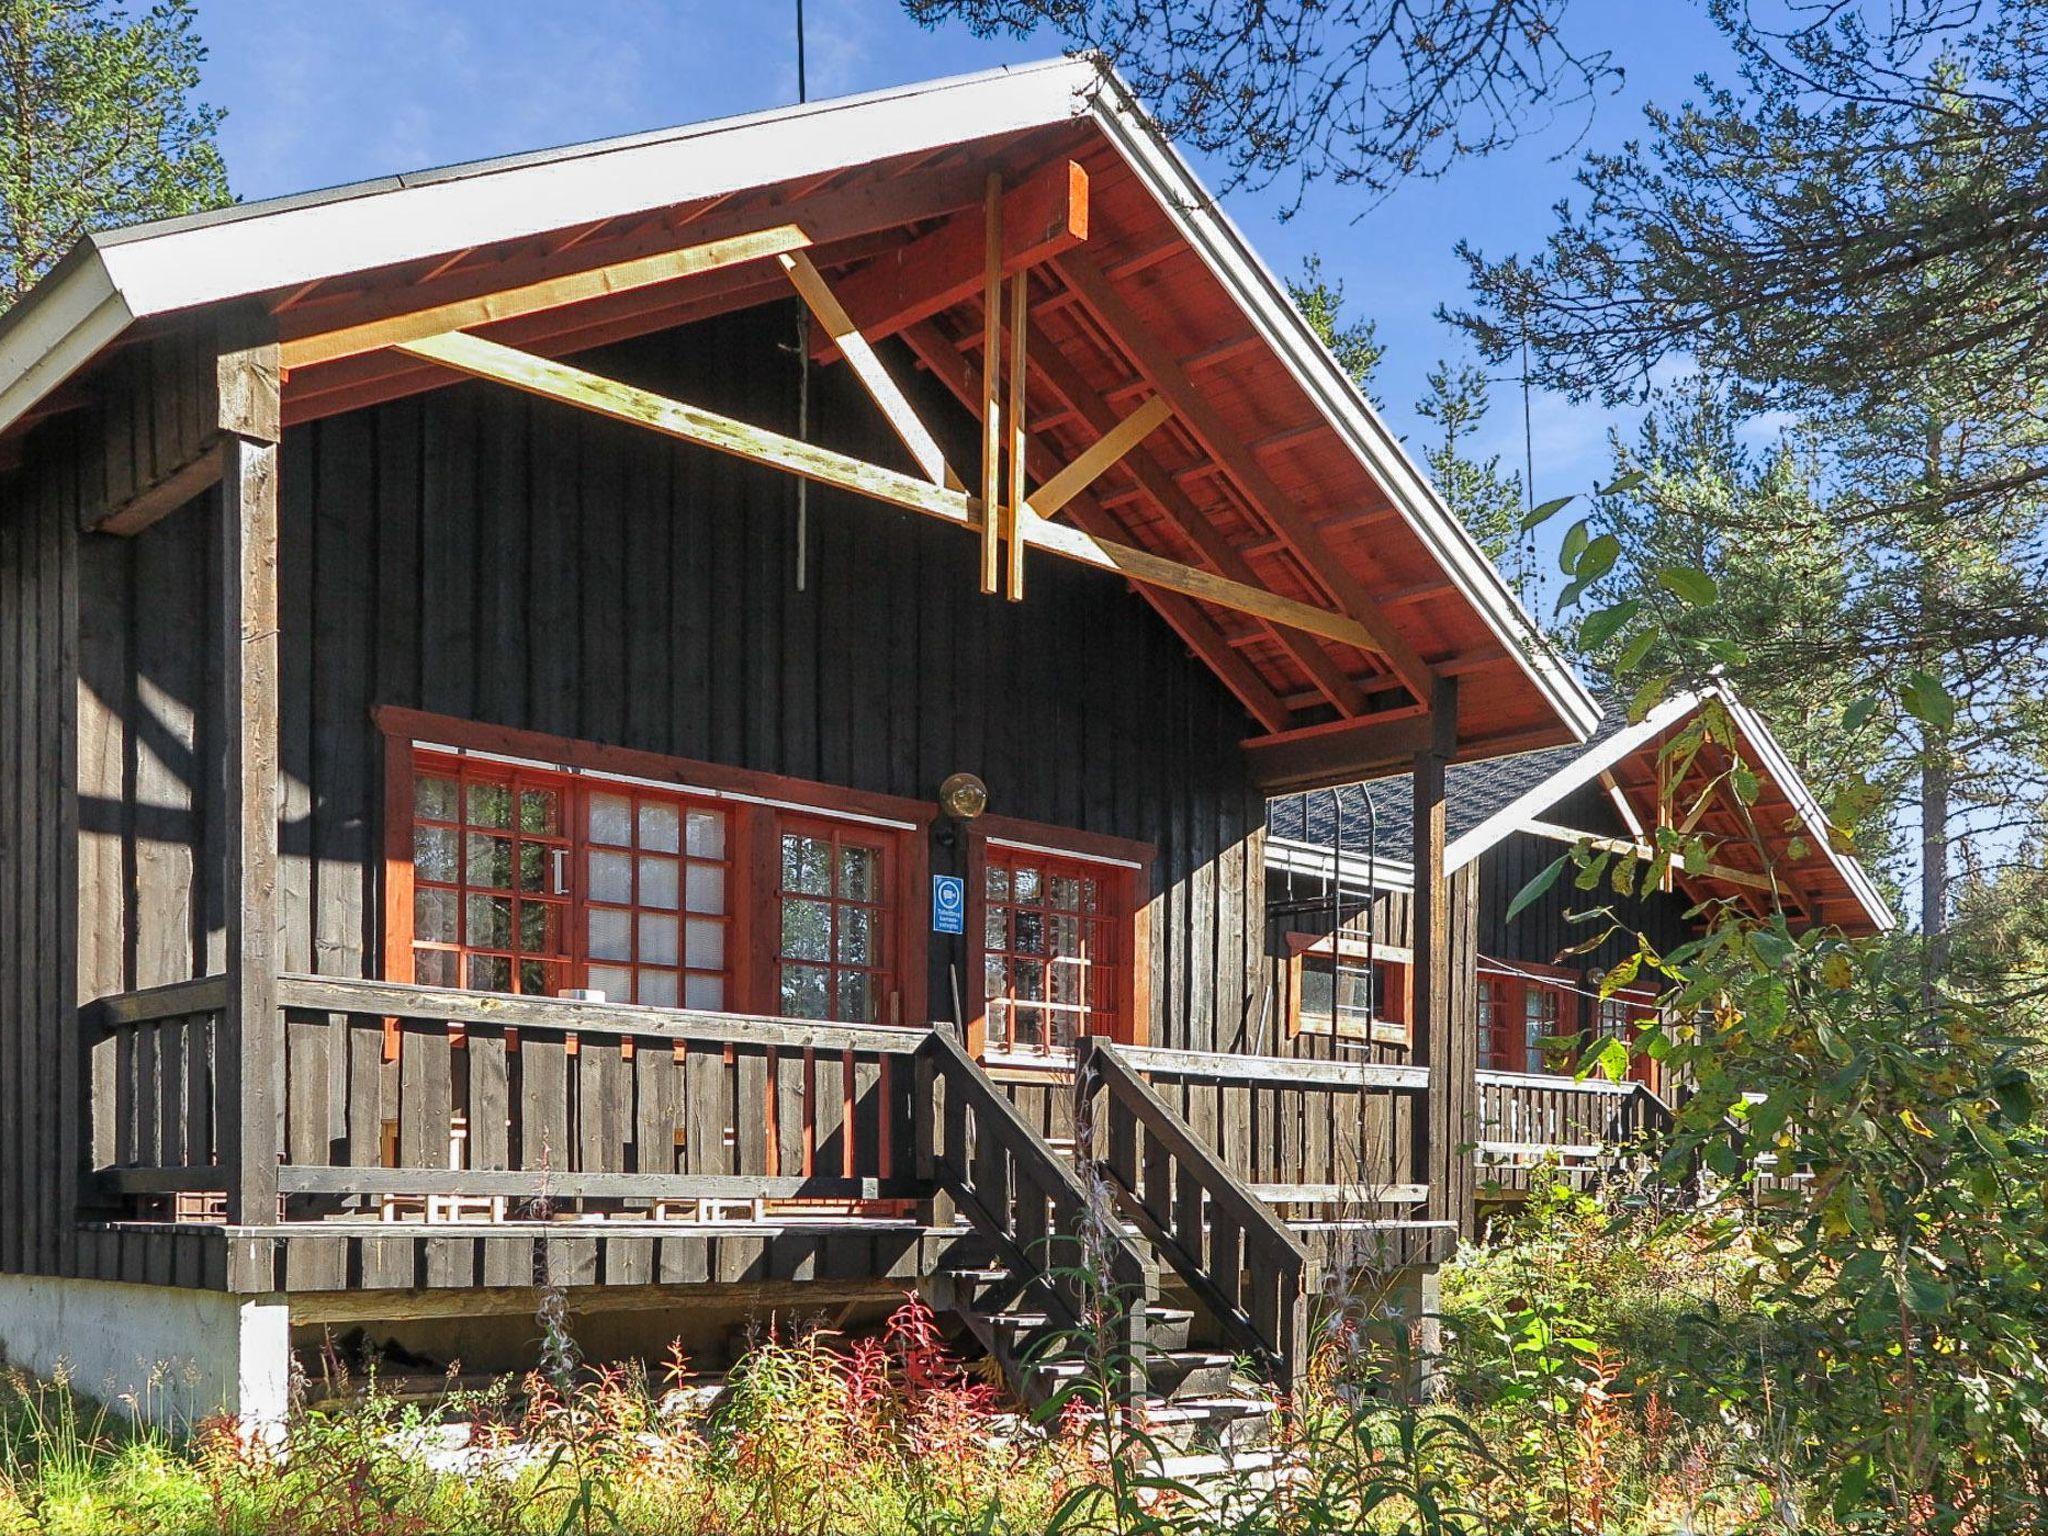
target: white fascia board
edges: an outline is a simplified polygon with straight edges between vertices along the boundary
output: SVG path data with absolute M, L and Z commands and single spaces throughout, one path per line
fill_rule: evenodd
M 0 430 L 18 420 L 119 336 L 134 318 L 96 251 L 81 247 L 68 270 L 57 272 L 38 290 L 39 302 L 0 332 L 0 412 Z
M 733 192 L 1070 119 L 1081 110 L 1080 93 L 1097 71 L 1083 60 L 993 73 L 704 124 L 655 140 L 589 148 L 495 169 L 490 166 L 351 195 L 342 193 L 276 212 L 176 229 L 161 236 L 110 242 L 103 253 L 117 286 L 138 318 L 227 298 Z
M 1623 757 L 1696 708 L 1702 695 L 1688 691 L 1669 697 L 1641 721 L 1589 747 L 1553 775 L 1534 786 L 1449 844 L 1445 859 L 1447 872 L 1462 868 L 1526 822 L 1540 818 L 1540 813 L 1618 762 Z
M 1337 879 L 1339 861 L 1328 846 L 1267 835 L 1264 866 L 1269 874 L 1292 874 L 1319 879 L 1327 883 Z M 1369 861 L 1367 855 L 1347 850 L 1340 862 L 1344 887 L 1363 893 L 1409 892 L 1413 889 L 1413 863 L 1383 855 Z M 1374 878 L 1368 883 L 1368 868 Z
M 1495 567 L 1298 312 L 1282 284 L 1115 74 L 1104 70 L 1094 97 L 1094 116 L 1172 222 L 1368 472 L 1388 491 L 1395 509 L 1580 742 L 1587 740 L 1600 720 L 1601 708 L 1584 685 L 1549 645 Z
M 76 266 L 33 290 L 0 327 L 0 431 L 10 425 L 135 320 L 317 280 L 914 153 L 1071 120 L 1082 113 L 1100 69 L 1086 59 L 1062 59 L 712 122 L 677 130 L 375 181 L 91 237 L 66 260 Z

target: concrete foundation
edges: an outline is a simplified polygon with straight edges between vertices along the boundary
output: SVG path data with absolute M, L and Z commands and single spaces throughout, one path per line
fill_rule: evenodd
M 230 1413 L 252 1432 L 281 1425 L 289 1405 L 291 1356 L 287 1306 L 280 1300 L 253 1300 L 217 1292 L 91 1280 L 0 1275 L 0 1347 L 9 1362 L 43 1377 L 64 1379 L 73 1389 L 129 1417 L 180 1431 L 212 1414 Z

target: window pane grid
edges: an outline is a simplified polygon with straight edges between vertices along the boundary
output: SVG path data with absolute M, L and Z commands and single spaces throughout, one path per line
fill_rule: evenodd
M 778 918 L 777 993 L 781 1013 L 789 1017 L 875 1023 L 890 989 L 886 849 L 840 828 L 789 826 L 779 837 L 777 897 Z
M 495 773 L 470 764 L 422 756 L 416 760 L 414 783 L 414 976 L 423 983 L 470 989 L 545 994 L 560 992 L 571 961 L 568 945 L 569 898 L 560 881 L 569 846 L 564 817 L 565 782 L 555 776 L 516 770 Z
M 589 789 L 584 800 L 584 944 L 587 986 L 617 1000 L 651 1005 L 719 1010 L 726 1006 L 731 962 L 729 825 L 726 809 L 677 796 L 624 786 Z
M 1071 1047 L 1081 1034 L 1113 1034 L 1115 986 L 1113 918 L 1102 873 L 1086 865 L 1026 854 L 1013 856 L 990 849 L 986 855 L 983 890 L 984 997 L 990 1047 L 1043 1053 Z

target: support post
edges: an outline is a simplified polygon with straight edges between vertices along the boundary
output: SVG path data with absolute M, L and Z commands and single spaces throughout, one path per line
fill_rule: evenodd
M 1477 1086 L 1469 1081 L 1474 1052 L 1458 1049 L 1457 1029 L 1476 1028 L 1476 1020 L 1459 1021 L 1454 1013 L 1452 888 L 1445 869 L 1447 838 L 1445 772 L 1456 743 L 1456 679 L 1438 678 L 1432 688 L 1429 740 L 1415 754 L 1413 765 L 1414 968 L 1411 1031 L 1414 1064 L 1429 1068 L 1428 1087 L 1413 1126 L 1415 1171 L 1427 1180 L 1427 1218 L 1457 1221 L 1461 1234 L 1469 1235 L 1472 1227 L 1471 1170 L 1473 1131 L 1469 1111 Z
M 220 732 L 225 814 L 226 1004 L 217 1048 L 221 1148 L 230 1223 L 261 1226 L 277 1221 L 282 1033 L 277 1001 L 278 767 L 278 531 L 279 351 L 273 338 L 220 354 L 221 560 L 220 682 L 214 705 Z
M 988 595 L 997 592 L 1001 575 L 1000 541 L 1004 521 L 1000 511 L 1002 488 L 1001 460 L 1003 444 L 1001 380 L 1003 244 L 1002 180 L 999 173 L 989 173 L 985 196 L 985 259 L 983 284 L 984 338 L 982 361 L 982 460 L 980 481 L 982 528 L 981 590 Z

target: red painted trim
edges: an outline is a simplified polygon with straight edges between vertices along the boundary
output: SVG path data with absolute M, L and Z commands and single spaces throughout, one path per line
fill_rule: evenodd
M 1045 849 L 1050 857 L 1095 863 L 1106 895 L 1115 902 L 1113 926 L 1122 951 L 1115 1012 L 1115 1038 L 1124 1043 L 1148 1044 L 1152 989 L 1150 928 L 1156 848 L 1148 843 L 1011 817 L 984 815 L 966 825 L 965 876 L 968 886 L 963 1004 L 967 1014 L 965 1048 L 978 1058 L 987 1051 L 987 1014 L 984 996 L 986 851 L 991 840 Z
M 926 802 L 706 762 L 602 744 L 387 705 L 372 709 L 374 722 L 387 735 L 522 758 L 595 772 L 609 772 L 675 785 L 678 790 L 707 789 L 785 801 L 822 812 L 878 817 L 925 826 L 935 808 Z

